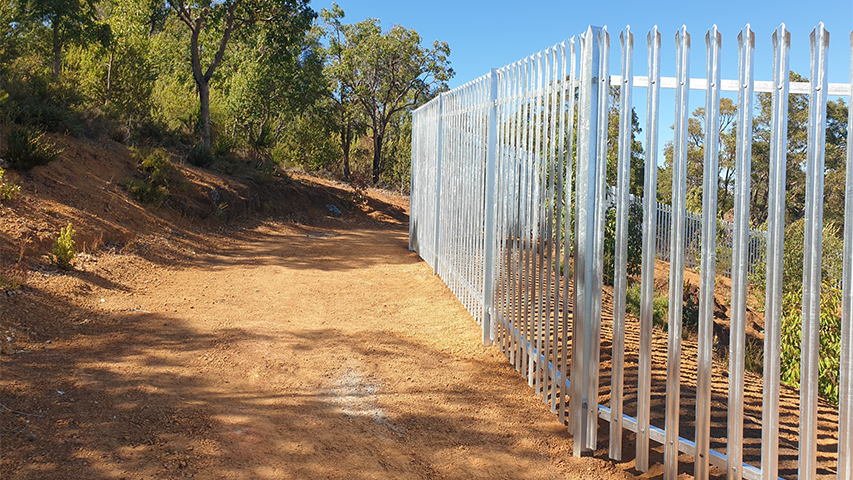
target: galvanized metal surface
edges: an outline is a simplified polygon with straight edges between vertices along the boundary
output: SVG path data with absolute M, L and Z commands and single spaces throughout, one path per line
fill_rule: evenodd
M 772 116 L 771 120 L 770 161 L 768 203 L 768 224 L 765 309 L 765 334 L 764 349 L 765 353 L 762 422 L 762 479 L 778 479 L 778 460 L 781 361 L 782 275 L 784 240 L 787 155 L 788 101 L 790 34 L 783 23 L 773 34 L 774 57 L 773 82 L 777 87 L 771 93 Z
M 800 389 L 799 468 L 799 478 L 814 478 L 817 470 L 817 418 L 820 317 L 820 302 L 824 180 L 827 84 L 827 57 L 830 35 L 820 23 L 811 34 L 811 90 L 809 94 L 808 147 L 806 162 L 806 183 L 802 307 L 802 327 Z
M 719 130 L 715 128 L 705 128 L 705 149 L 703 179 L 703 211 L 701 256 L 697 359 L 696 424 L 694 466 L 694 474 L 696 478 L 705 479 L 709 478 L 710 452 L 710 425 L 714 322 L 716 275 L 717 200 L 719 153 Z M 705 107 L 708 125 L 719 125 L 720 87 L 721 37 L 715 24 L 706 35 L 707 80 L 706 101 Z
M 641 273 L 640 326 L 638 352 L 638 404 L 637 411 L 638 427 L 636 445 L 636 469 L 642 472 L 647 472 L 649 468 L 651 388 L 651 369 L 653 314 L 656 229 L 656 216 L 649 213 L 656 210 L 657 168 L 646 168 L 645 173 L 644 196 L 643 247 Z M 646 148 L 647 155 L 646 164 L 657 166 L 660 77 L 660 63 L 661 37 L 656 26 L 647 35 L 649 84 L 647 95 Z
M 853 452 L 853 379 L 851 375 L 853 371 L 853 168 L 846 168 L 846 184 L 843 265 L 842 283 L 841 342 L 841 355 L 839 389 L 839 415 L 838 452 Z M 843 456 L 839 455 L 838 466 L 838 479 L 853 480 L 853 453 Z M 853 128 L 853 108 L 848 108 L 848 120 L 846 165 L 853 165 Z M 850 35 L 850 84 L 849 99 L 853 99 L 853 31 Z
M 622 437 L 623 432 L 622 421 L 625 344 L 625 318 L 627 283 L 628 203 L 632 138 L 632 110 L 631 95 L 633 88 L 632 76 L 633 58 L 633 35 L 628 26 L 620 35 L 622 54 L 621 73 L 624 80 L 620 87 L 620 107 L 617 172 L 616 230 L 617 234 L 615 241 L 613 329 L 611 383 L 611 409 L 613 413 L 610 424 L 610 458 L 617 460 L 622 460 Z
M 648 32 L 648 76 L 633 76 L 630 28 L 621 33 L 621 75 L 608 75 L 609 38 L 606 28 L 590 27 L 584 34 L 545 50 L 442 95 L 417 110 L 413 118 L 410 247 L 421 254 L 482 326 L 484 343 L 494 342 L 574 436 L 575 455 L 596 448 L 598 418 L 609 421 L 610 457 L 622 458 L 622 431 L 636 431 L 636 469 L 648 471 L 650 441 L 664 443 L 664 476 L 676 478 L 679 452 L 694 456 L 696 478 L 707 478 L 710 465 L 726 468 L 728 478 L 777 478 L 779 455 L 779 366 L 781 302 L 781 257 L 784 220 L 787 100 L 789 94 L 809 94 L 806 221 L 800 421 L 800 478 L 812 478 L 816 470 L 817 378 L 826 95 L 853 95 L 853 38 L 851 34 L 851 84 L 829 84 L 826 78 L 828 34 L 820 24 L 813 34 L 812 82 L 790 83 L 787 75 L 790 36 L 782 25 L 774 34 L 774 76 L 771 82 L 752 79 L 753 34 L 747 26 L 741 34 L 739 80 L 720 79 L 722 35 L 713 27 L 706 37 L 706 79 L 688 78 L 689 35 L 685 27 L 677 33 L 676 78 L 660 78 L 661 46 L 657 29 Z M 720 91 L 739 91 L 738 143 L 735 221 L 717 233 L 716 204 L 719 132 L 709 127 L 704 136 L 703 216 L 685 211 L 684 190 L 688 89 L 704 89 L 707 125 L 718 123 Z M 743 464 L 743 388 L 746 276 L 758 261 L 767 259 L 764 403 L 760 467 Z M 631 95 L 635 87 L 646 88 L 645 151 L 647 164 L 657 164 L 660 88 L 675 88 L 677 101 L 672 206 L 656 202 L 656 168 L 646 168 L 644 199 L 636 199 L 627 194 L 627 174 L 630 170 Z M 727 453 L 709 449 L 714 274 L 728 274 L 733 279 Z M 623 413 L 627 205 L 642 202 L 644 210 L 636 407 L 637 419 Z M 853 201 L 848 194 L 846 206 L 839 425 L 838 478 L 852 479 L 851 463 L 853 339 L 853 272 Z M 695 441 L 679 437 L 681 371 L 680 303 L 684 269 L 700 266 L 700 298 Z M 655 256 L 670 262 L 670 304 L 665 427 L 650 425 L 652 309 Z M 748 205 L 752 132 L 750 127 L 754 92 L 771 92 L 772 100 L 768 233 L 750 229 Z M 613 333 L 604 340 L 601 334 L 604 211 L 611 198 L 617 209 Z M 619 85 L 620 107 L 616 186 L 604 183 L 608 143 L 609 83 Z M 598 380 L 601 340 L 611 341 L 610 406 L 600 405 Z M 848 169 L 847 189 L 853 191 L 853 169 Z M 853 161 L 853 148 L 848 144 L 848 162 Z

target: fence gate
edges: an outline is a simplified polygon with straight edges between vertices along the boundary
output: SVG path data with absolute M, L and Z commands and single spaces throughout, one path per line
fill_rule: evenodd
M 812 56 L 808 82 L 789 82 L 790 35 L 783 24 L 773 34 L 774 67 L 772 81 L 754 80 L 754 34 L 748 25 L 739 33 L 738 79 L 721 79 L 721 35 L 714 26 L 705 34 L 706 76 L 690 77 L 691 36 L 684 26 L 676 33 L 676 78 L 660 77 L 661 41 L 656 27 L 647 34 L 648 76 L 633 76 L 634 40 L 629 26 L 619 36 L 621 67 L 618 75 L 610 73 L 610 37 L 606 28 L 589 27 L 586 32 L 436 97 L 413 113 L 410 244 L 441 278 L 482 326 L 484 345 L 496 345 L 573 435 L 575 456 L 597 448 L 600 435 L 609 439 L 609 457 L 620 461 L 627 455 L 622 444 L 624 431 L 634 432 L 636 469 L 648 471 L 652 444 L 663 446 L 664 478 L 677 478 L 679 454 L 693 456 L 695 477 L 708 478 L 712 466 L 724 469 L 727 478 L 774 479 L 782 475 L 810 479 L 822 473 L 853 480 L 853 402 L 851 324 L 853 308 L 853 168 L 847 170 L 843 260 L 839 402 L 837 414 L 837 461 L 818 457 L 818 411 L 828 408 L 818 402 L 823 183 L 828 95 L 850 97 L 853 92 L 853 61 L 850 84 L 827 83 L 829 35 L 821 24 L 811 33 Z M 797 439 L 787 431 L 780 440 L 782 269 L 789 95 L 806 95 L 809 107 L 806 182 L 801 361 Z M 637 88 L 645 89 L 645 165 L 658 165 L 660 88 L 676 90 L 671 206 L 656 202 L 657 168 L 645 168 L 643 210 L 639 319 L 626 318 L 628 218 L 633 94 Z M 719 131 L 713 127 L 704 132 L 703 216 L 685 211 L 689 90 L 704 90 L 707 125 L 718 125 L 721 91 L 737 92 L 737 140 L 734 169 L 733 220 L 725 235 L 731 246 L 717 270 Z M 763 388 L 758 407 L 745 405 L 747 272 L 758 257 L 766 261 Z M 767 234 L 750 231 L 749 210 L 755 92 L 769 92 L 772 103 Z M 728 352 L 728 391 L 715 393 L 726 403 L 725 416 L 712 415 L 715 275 L 724 269 L 732 281 Z M 700 266 L 697 339 L 682 346 L 682 300 L 685 269 Z M 668 334 L 653 329 L 655 255 L 669 262 Z M 603 291 L 605 217 L 609 201 L 616 207 L 612 302 Z M 611 87 L 618 87 L 619 116 L 615 186 L 606 184 Z M 745 421 L 760 431 L 760 438 L 745 447 Z M 652 371 L 665 365 L 665 386 L 654 386 Z M 653 348 L 654 339 L 665 336 L 666 352 Z M 847 165 L 853 160 L 853 142 L 847 142 Z M 794 467 L 779 464 L 782 458 L 797 458 Z M 607 432 L 598 432 L 599 418 L 610 424 Z M 686 383 L 682 366 L 696 372 Z M 685 437 L 678 429 L 687 425 L 692 432 Z M 853 122 L 849 108 L 848 133 Z

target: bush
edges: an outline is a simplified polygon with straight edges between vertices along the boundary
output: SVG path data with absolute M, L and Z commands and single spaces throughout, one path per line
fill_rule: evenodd
M 661 296 L 654 296 L 653 303 L 653 325 L 666 331 L 668 320 L 668 301 L 667 297 Z M 641 291 L 641 283 L 637 282 L 631 282 L 626 293 L 626 311 L 636 317 L 640 319 Z
M 642 234 L 643 209 L 641 203 L 629 203 L 628 216 L 627 275 L 640 275 L 642 263 Z M 615 203 L 610 203 L 605 213 L 604 248 L 604 263 L 603 280 L 606 285 L 613 285 L 614 279 L 616 240 L 616 208 Z
M 137 161 L 140 168 L 143 172 L 148 174 L 150 184 L 157 186 L 168 187 L 179 181 L 180 177 L 179 172 L 170 161 L 171 156 L 166 150 L 159 149 L 133 151 L 133 156 Z
M 208 167 L 214 162 L 214 156 L 211 150 L 207 149 L 202 145 L 198 143 L 190 152 L 187 157 L 187 162 L 196 167 Z
M 20 186 L 13 183 L 5 178 L 5 171 L 0 167 L 0 201 L 11 200 L 19 193 L 21 189 Z
M 4 155 L 9 163 L 10 168 L 20 171 L 28 171 L 36 166 L 45 165 L 56 159 L 63 150 L 57 149 L 55 144 L 45 137 L 45 132 L 28 127 L 15 127 L 10 130 Z
M 823 283 L 820 295 L 820 317 L 818 383 L 819 396 L 837 405 L 839 390 L 841 315 L 840 317 L 841 289 L 831 284 Z M 782 382 L 797 388 L 799 387 L 802 325 L 802 290 L 785 294 L 783 301 L 781 364 Z
M 128 190 L 133 198 L 143 204 L 155 208 L 159 208 L 162 204 L 168 194 L 168 190 L 166 187 L 152 184 L 150 181 L 142 181 L 128 180 Z
M 59 237 L 53 242 L 52 257 L 53 262 L 60 268 L 64 270 L 69 270 L 73 268 L 72 263 L 75 256 L 75 244 L 74 237 L 75 233 L 70 222 L 67 227 L 61 229 Z
M 805 219 L 801 219 L 785 227 L 782 270 L 783 295 L 787 295 L 801 290 L 803 275 L 804 237 Z M 839 227 L 831 223 L 826 223 L 823 228 L 822 260 L 821 264 L 822 282 L 833 285 L 840 285 L 842 275 L 843 241 L 839 236 Z M 754 265 L 754 273 L 749 275 L 749 282 L 755 290 L 755 294 L 762 306 L 764 302 L 764 294 L 766 287 L 766 261 L 762 260 Z

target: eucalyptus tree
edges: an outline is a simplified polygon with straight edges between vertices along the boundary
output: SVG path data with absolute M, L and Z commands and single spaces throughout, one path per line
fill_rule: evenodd
M 22 0 L 19 4 L 20 19 L 26 21 L 32 26 L 37 28 L 43 26 L 50 30 L 53 58 L 53 78 L 58 80 L 62 66 L 62 53 L 66 45 L 70 43 L 87 43 L 93 41 L 98 41 L 104 44 L 109 43 L 110 35 L 110 28 L 97 20 L 97 9 L 94 0 Z
M 222 1 L 202 0 L 197 2 L 185 0 L 176 0 L 169 3 L 180 20 L 190 30 L 190 61 L 194 80 L 199 98 L 199 119 L 201 126 L 201 147 L 208 152 L 211 146 L 210 107 L 210 83 L 216 70 L 222 63 L 232 37 L 240 34 L 249 35 L 252 30 L 262 25 L 267 26 L 266 41 L 278 46 L 301 41 L 316 15 L 308 5 L 308 0 L 226 0 Z M 210 50 L 201 48 L 205 40 L 212 42 L 214 47 Z
M 389 125 L 396 116 L 415 107 L 447 87 L 446 83 L 454 74 L 448 59 L 450 49 L 446 42 L 435 41 L 432 48 L 423 46 L 421 37 L 415 30 L 396 25 L 383 33 L 379 20 L 371 18 L 348 26 L 339 22 L 344 12 L 335 5 L 331 12 L 324 13 L 324 17 L 338 22 L 332 29 L 333 34 L 329 40 L 333 54 L 330 58 L 328 71 L 339 84 L 339 89 L 358 106 L 373 137 L 372 181 L 377 184 L 383 171 L 383 145 Z

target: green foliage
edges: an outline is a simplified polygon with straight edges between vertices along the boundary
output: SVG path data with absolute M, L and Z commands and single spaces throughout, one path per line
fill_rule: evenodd
M 155 185 L 148 181 L 137 181 L 132 179 L 128 181 L 128 190 L 133 198 L 143 204 L 153 208 L 160 208 L 168 193 L 167 187 Z
M 333 131 L 329 128 L 327 121 L 322 118 L 323 110 L 306 112 L 305 114 L 296 116 L 286 126 L 279 142 L 271 151 L 271 158 L 275 164 L 283 166 L 297 165 L 312 170 L 319 170 L 336 171 L 341 152 Z
M 148 174 L 149 180 L 151 184 L 159 186 L 168 187 L 179 181 L 180 175 L 178 171 L 170 161 L 171 155 L 166 151 L 162 149 L 144 149 L 140 150 L 134 150 L 133 155 L 142 171 Z
M 640 275 L 642 261 L 642 227 L 643 209 L 641 203 L 629 203 L 628 215 L 627 252 L 627 275 Z M 613 285 L 615 269 L 616 239 L 616 210 L 615 203 L 611 203 L 605 213 L 604 250 L 604 265 L 603 280 L 606 285 Z
M 840 315 L 841 289 L 832 285 L 823 283 L 820 294 L 820 330 L 819 337 L 818 390 L 821 397 L 835 404 L 838 403 L 839 384 L 841 320 Z M 783 382 L 796 388 L 799 388 L 802 323 L 802 290 L 787 293 L 783 299 L 781 368 Z
M 62 150 L 57 148 L 55 144 L 46 137 L 44 132 L 31 127 L 16 127 L 11 129 L 6 139 L 6 147 L 4 155 L 12 169 L 20 171 L 27 171 L 36 166 L 45 165 L 56 159 Z
M 14 199 L 15 196 L 20 193 L 21 187 L 15 184 L 9 180 L 5 178 L 5 173 L 4 169 L 0 168 L 0 201 L 5 201 Z
M 626 311 L 639 319 L 641 312 L 640 308 L 641 302 L 641 284 L 638 282 L 630 282 L 626 294 Z M 668 301 L 667 297 L 661 296 L 654 296 L 653 303 L 653 325 L 666 330 L 668 314 Z
M 435 41 L 432 48 L 421 46 L 421 36 L 414 30 L 408 30 L 398 24 L 383 32 L 378 19 L 368 19 L 352 25 L 342 24 L 344 13 L 336 3 L 331 10 L 323 10 L 321 14 L 326 26 L 326 32 L 329 43 L 329 53 L 327 71 L 333 83 L 332 90 L 339 105 L 357 109 L 371 133 L 374 145 L 371 173 L 373 184 L 377 183 L 387 166 L 384 162 L 383 149 L 389 124 L 398 116 L 409 111 L 441 90 L 446 88 L 446 81 L 454 75 L 448 60 L 450 49 L 446 43 Z M 341 124 L 340 132 L 353 119 L 345 108 L 340 116 Z
M 128 190 L 133 198 L 142 203 L 153 208 L 159 208 L 169 193 L 169 187 L 177 184 L 180 180 L 180 175 L 178 171 L 170 161 L 171 156 L 167 151 L 160 149 L 145 149 L 141 150 L 134 150 L 133 155 L 136 160 L 141 171 L 148 177 L 143 181 L 128 180 Z
M 66 78 L 53 79 L 50 70 L 43 57 L 29 52 L 21 52 L 22 54 L 11 59 L 2 72 L 3 88 L 9 96 L 2 106 L 3 116 L 17 124 L 36 126 L 48 131 L 79 135 L 83 133 L 82 105 L 85 99 L 78 90 L 75 82 Z
M 782 269 L 783 296 L 797 291 L 802 288 L 804 245 L 804 236 L 805 220 L 801 218 L 786 227 L 785 232 Z M 839 235 L 839 227 L 830 223 L 825 223 L 822 233 L 823 239 L 821 269 L 823 282 L 833 285 L 840 285 L 842 273 L 843 241 Z M 766 285 L 766 262 L 762 260 L 754 265 L 754 273 L 749 275 L 749 280 L 759 301 L 763 302 Z
M 71 223 L 66 227 L 61 229 L 60 234 L 53 244 L 52 255 L 52 260 L 55 265 L 64 270 L 69 270 L 73 268 L 72 263 L 76 254 L 75 250 L 74 231 Z
M 206 148 L 201 144 L 197 144 L 189 153 L 186 158 L 187 162 L 194 166 L 201 167 L 207 167 L 211 165 L 215 158 L 210 149 Z

